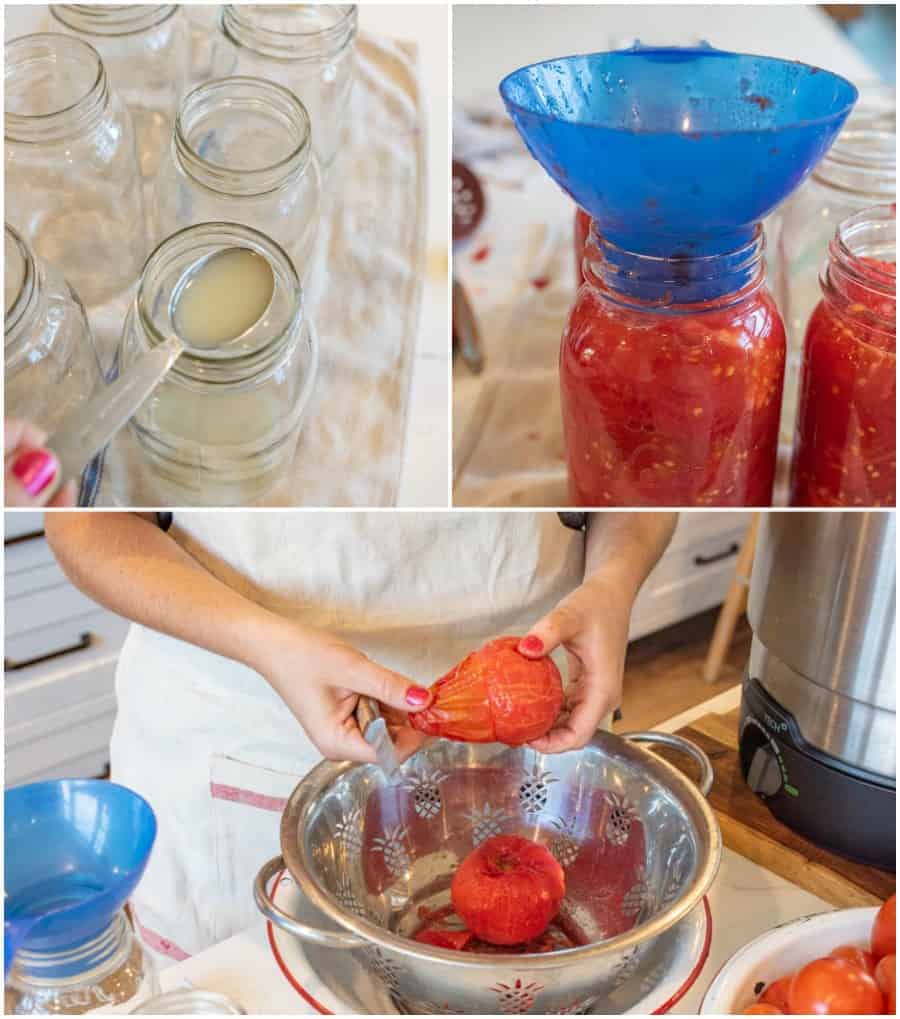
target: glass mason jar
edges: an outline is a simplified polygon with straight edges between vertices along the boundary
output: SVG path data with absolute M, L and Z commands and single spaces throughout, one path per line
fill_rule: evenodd
M 791 483 L 791 503 L 795 506 L 895 506 L 896 474 L 896 222 L 893 206 L 880 206 L 854 215 L 839 226 L 831 242 L 821 278 L 822 299 L 811 316 L 806 334 Z
M 179 5 L 50 5 L 51 12 L 60 29 L 73 33 L 93 45 L 100 55 L 112 85 L 129 107 L 135 128 L 142 177 L 149 180 L 154 176 L 170 136 L 178 106 L 187 84 L 189 43 L 187 27 Z
M 324 173 L 329 169 L 339 148 L 354 78 L 354 46 L 357 30 L 357 11 L 355 5 L 311 4 L 289 5 L 241 4 L 223 6 L 219 22 L 222 44 L 216 46 L 214 57 L 217 77 L 240 75 L 264 78 L 278 83 L 293 91 L 304 104 L 311 119 L 315 151 Z
M 64 416 L 91 397 L 102 384 L 99 360 L 83 306 L 60 272 L 31 251 L 19 235 L 8 224 L 5 229 L 5 411 L 8 416 L 25 418 L 50 434 Z
M 232 223 L 208 223 L 184 229 L 160 244 L 148 259 L 124 327 L 120 351 L 124 369 L 140 355 L 176 333 L 176 300 L 188 274 L 204 259 L 218 251 L 235 247 L 249 249 L 266 258 L 274 274 L 274 291 L 264 315 L 234 341 L 215 347 L 186 347 L 164 381 L 131 420 L 130 427 L 153 474 L 170 490 L 162 504 L 244 505 L 261 500 L 287 472 L 315 382 L 318 360 L 318 342 L 303 305 L 301 285 L 289 255 L 270 238 L 251 228 Z
M 776 293 L 786 326 L 788 348 L 781 430 L 782 441 L 791 442 L 795 427 L 800 370 L 803 359 L 803 344 L 809 318 L 820 299 L 819 270 L 838 225 L 850 216 L 873 205 L 893 201 L 896 191 L 894 115 L 877 114 L 864 109 L 854 113 L 837 140 L 802 187 L 789 199 L 780 215 L 778 238 Z
M 584 281 L 582 266 L 585 250 L 589 237 L 591 221 L 589 214 L 580 207 L 576 207 L 574 226 L 574 247 L 576 288 L 580 286 Z
M 187 95 L 176 120 L 173 139 L 154 186 L 151 218 L 153 238 L 158 242 L 183 227 L 201 222 L 224 221 L 239 222 L 257 229 L 279 242 L 290 254 L 302 280 L 306 280 L 312 260 L 319 218 L 320 182 L 318 166 L 312 148 L 309 118 L 304 106 L 291 91 L 273 83 L 251 78 L 229 78 L 205 83 Z
M 34 250 L 64 275 L 90 311 L 115 301 L 136 282 L 146 253 L 143 207 L 133 128 L 128 111 L 108 82 L 100 57 L 90 45 L 69 35 L 39 34 L 14 39 L 5 46 L 5 197 L 7 218 Z
M 625 252 L 599 236 L 593 223 L 583 265 L 585 283 L 579 291 L 562 338 L 560 357 L 562 407 L 571 502 L 581 506 L 766 506 L 772 501 L 785 345 L 783 325 L 765 283 L 763 231 L 759 226 L 751 243 L 731 253 L 709 257 L 657 258 Z
M 5 986 L 5 1014 L 82 1014 L 95 1010 L 118 1012 L 139 1004 L 159 992 L 159 981 L 153 961 L 142 949 L 122 909 L 104 931 L 84 942 L 40 951 L 21 950 L 15 957 Z

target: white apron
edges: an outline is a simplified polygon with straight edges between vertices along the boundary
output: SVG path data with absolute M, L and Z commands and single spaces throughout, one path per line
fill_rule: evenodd
M 379 663 L 427 686 L 467 653 L 495 635 L 523 633 L 583 579 L 583 536 L 563 527 L 554 513 L 179 512 L 175 514 L 171 535 L 201 563 L 226 583 L 267 607 L 331 633 Z M 132 900 L 139 929 L 150 949 L 169 960 L 180 960 L 253 924 L 259 918 L 252 899 L 252 880 L 261 865 L 279 852 L 279 818 L 288 795 L 320 756 L 295 719 L 263 679 L 245 666 L 134 624 L 122 649 L 116 676 L 118 710 L 111 746 L 112 777 L 146 797 L 158 815 L 159 833 L 148 868 Z M 303 661 L 297 661 L 297 683 L 303 683 Z

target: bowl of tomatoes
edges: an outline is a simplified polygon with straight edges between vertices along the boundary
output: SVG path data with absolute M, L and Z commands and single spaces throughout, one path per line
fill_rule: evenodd
M 700 1014 L 750 1014 L 837 1015 L 896 1014 L 895 950 L 896 946 L 896 899 L 894 895 L 881 906 L 847 909 L 808 916 L 776 927 L 743 947 L 723 966 L 706 993 Z

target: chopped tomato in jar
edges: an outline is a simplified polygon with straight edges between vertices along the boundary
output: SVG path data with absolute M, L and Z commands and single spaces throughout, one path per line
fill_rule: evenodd
M 711 302 L 665 309 L 625 306 L 589 280 L 579 293 L 561 342 L 560 366 L 563 416 L 571 502 L 583 506 L 765 506 L 770 504 L 775 470 L 785 351 L 785 331 L 771 295 L 762 284 Z
M 868 258 L 856 258 L 850 275 L 832 274 L 837 278 L 826 284 L 826 295 L 813 312 L 806 333 L 792 475 L 791 503 L 796 506 L 862 506 L 879 507 L 895 505 L 896 477 L 896 268 L 893 262 Z

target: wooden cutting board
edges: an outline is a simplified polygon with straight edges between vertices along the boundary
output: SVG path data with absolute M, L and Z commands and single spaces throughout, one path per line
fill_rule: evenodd
M 738 754 L 739 710 L 724 715 L 706 715 L 680 730 L 678 734 L 694 742 L 705 751 L 713 763 L 715 780 L 709 799 L 720 823 L 724 844 L 733 851 L 774 872 L 838 907 L 877 905 L 895 892 L 895 874 L 847 860 L 825 849 L 818 847 L 777 820 L 742 779 Z M 696 778 L 696 769 L 683 755 L 660 746 L 653 751 Z

